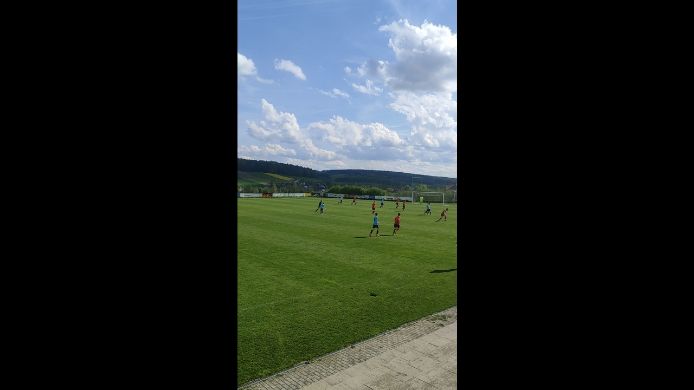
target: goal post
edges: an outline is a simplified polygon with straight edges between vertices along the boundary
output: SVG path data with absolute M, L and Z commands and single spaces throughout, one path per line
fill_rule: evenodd
M 427 202 L 427 199 L 431 199 L 428 201 L 430 201 L 435 198 L 437 202 L 439 198 L 440 195 L 441 204 L 445 205 L 445 193 L 441 192 L 420 192 L 415 194 L 424 198 L 424 201 Z

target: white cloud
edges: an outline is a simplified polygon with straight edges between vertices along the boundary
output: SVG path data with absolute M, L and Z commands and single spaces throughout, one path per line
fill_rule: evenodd
M 421 126 L 430 126 L 436 128 L 455 128 L 457 124 L 456 120 L 457 102 L 450 99 L 450 97 L 443 94 L 417 94 L 410 92 L 398 92 L 391 94 L 395 99 L 390 105 L 393 109 L 406 115 L 407 120 Z
M 397 60 L 394 64 L 387 64 L 387 85 L 395 90 L 404 90 L 422 92 L 457 92 L 457 34 L 453 33 L 448 26 L 436 25 L 426 21 L 420 26 L 412 25 L 406 19 L 379 27 L 379 31 L 390 33 L 389 46 L 394 52 Z
M 236 53 L 238 54 L 237 68 L 238 76 L 242 77 L 247 76 L 253 76 L 257 74 L 257 70 L 256 69 L 253 61 L 240 53 Z
M 270 84 L 274 82 L 273 80 L 265 79 L 258 76 L 258 73 L 254 63 L 251 59 L 245 56 L 240 53 L 237 53 L 237 72 L 239 78 L 242 78 L 251 76 L 255 76 L 255 79 L 261 83 Z
M 268 141 L 283 142 L 296 146 L 296 149 L 286 149 L 278 144 L 274 144 L 283 149 L 274 148 L 275 151 L 292 150 L 295 155 L 300 157 L 325 159 L 326 160 L 335 159 L 337 156 L 335 152 L 322 149 L 313 144 L 312 140 L 302 131 L 294 114 L 285 112 L 278 111 L 273 105 L 264 99 L 261 99 L 261 106 L 263 119 L 258 122 L 252 121 L 247 121 L 248 131 L 251 136 L 262 141 Z M 259 150 L 249 150 L 244 152 L 259 152 Z
M 238 150 L 239 156 L 244 157 L 244 156 L 257 158 L 262 157 L 267 158 L 271 158 L 279 156 L 296 156 L 296 151 L 293 149 L 285 148 L 278 144 L 268 144 L 263 147 L 259 147 L 255 145 L 245 146 L 240 146 Z
M 366 80 L 366 84 L 364 85 L 360 85 L 352 83 L 352 87 L 357 91 L 361 93 L 376 96 L 380 95 L 381 92 L 383 92 L 383 89 L 375 86 L 371 80 Z
M 348 66 L 345 66 L 344 71 L 345 73 L 349 75 L 350 74 L 352 73 L 352 69 Z
M 293 74 L 296 77 L 302 80 L 307 80 L 305 75 L 300 67 L 289 60 L 282 59 L 282 60 L 275 59 L 275 69 L 279 70 L 283 70 Z
M 328 91 L 320 90 L 318 91 L 325 95 L 334 98 L 342 97 L 346 99 L 349 99 L 350 95 L 345 92 L 340 90 L 336 88 L 333 88 L 332 91 Z
M 424 150 L 457 151 L 457 103 L 454 97 L 457 93 L 457 35 L 447 26 L 433 24 L 426 21 L 420 26 L 412 25 L 406 19 L 380 26 L 379 30 L 390 35 L 388 47 L 395 53 L 395 62 L 371 59 L 365 62 L 356 69 L 355 74 L 366 79 L 366 85 L 351 84 L 357 91 L 378 96 L 382 90 L 374 85 L 370 80 L 376 80 L 391 91 L 389 95 L 394 99 L 389 106 L 394 110 L 406 116 L 411 125 L 410 142 Z
M 293 113 L 278 112 L 271 103 L 262 98 L 261 103 L 262 112 L 265 118 L 258 123 L 254 121 L 247 121 L 250 135 L 257 139 L 265 141 L 270 140 L 274 140 L 295 143 L 299 142 L 303 137 L 297 120 Z
M 362 77 L 370 77 L 374 78 L 379 79 L 385 82 L 388 78 L 387 72 L 387 68 L 389 64 L 387 61 L 377 60 L 368 60 L 357 68 L 357 74 Z
M 307 152 L 310 158 L 317 158 L 323 160 L 332 160 L 337 158 L 337 154 L 335 152 L 319 148 L 313 144 L 313 142 L 309 139 L 305 139 L 302 143 L 305 152 Z
M 403 144 L 404 142 L 397 133 L 380 123 L 361 124 L 343 118 L 339 116 L 335 116 L 327 122 L 316 122 L 312 123 L 308 126 L 321 140 L 338 147 L 345 146 L 379 147 L 398 146 Z
M 265 79 L 258 77 L 256 77 L 256 80 L 262 83 L 266 84 L 270 84 L 274 83 L 274 80 L 269 79 Z
M 340 96 L 345 98 L 349 98 L 351 96 L 345 92 L 340 90 L 336 88 L 333 88 L 332 92 L 337 96 Z
M 406 91 L 393 93 L 394 101 L 389 105 L 395 110 L 405 115 L 407 119 L 412 125 L 411 133 L 413 141 L 430 148 L 457 150 L 457 102 L 451 99 L 450 95 L 445 93 L 433 94 L 418 94 Z

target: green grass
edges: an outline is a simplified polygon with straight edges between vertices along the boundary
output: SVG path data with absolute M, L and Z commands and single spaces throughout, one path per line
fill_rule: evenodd
M 409 204 L 401 216 L 401 230 L 395 237 L 391 236 L 393 219 L 397 212 L 394 203 L 386 202 L 383 208 L 378 208 L 382 237 L 368 238 L 372 220 L 369 201 L 361 201 L 354 207 L 347 199 L 339 206 L 336 199 L 326 199 L 326 214 L 313 213 L 318 203 L 318 198 L 238 199 L 238 385 L 271 374 L 368 338 L 405 323 L 456 305 L 456 205 L 449 205 L 448 222 L 437 222 L 442 205 L 433 204 L 433 216 L 424 216 L 424 206 Z

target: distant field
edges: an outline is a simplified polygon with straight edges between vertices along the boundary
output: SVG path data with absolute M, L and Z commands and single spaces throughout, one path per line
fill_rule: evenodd
M 339 206 L 336 199 L 326 199 L 326 214 L 313 213 L 319 203 L 317 198 L 271 198 L 267 199 L 238 199 L 238 383 L 242 384 L 256 378 L 265 376 L 378 334 L 405 323 L 456 305 L 456 233 L 457 205 L 449 205 L 448 222 L 433 222 L 440 217 L 441 205 L 433 204 L 433 216 L 423 215 L 424 206 L 409 204 L 404 212 L 396 209 L 394 203 L 387 202 L 382 210 L 377 206 L 381 227 L 381 237 L 368 238 L 372 219 L 369 201 L 361 201 L 354 207 L 347 199 Z M 395 237 L 391 236 L 393 220 L 398 211 L 402 213 L 401 230 Z
M 293 178 L 272 173 L 264 173 L 267 175 L 275 178 L 278 179 L 285 181 L 293 180 Z
M 276 174 L 271 173 L 253 172 L 238 172 L 237 184 L 242 185 L 269 185 L 270 181 L 279 182 L 295 180 L 293 178 Z

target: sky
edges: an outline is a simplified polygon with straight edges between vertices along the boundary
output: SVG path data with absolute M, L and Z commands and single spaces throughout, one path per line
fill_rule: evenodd
M 456 0 L 238 0 L 238 157 L 283 162 L 319 170 L 336 169 L 374 169 L 457 178 L 457 39 Z

